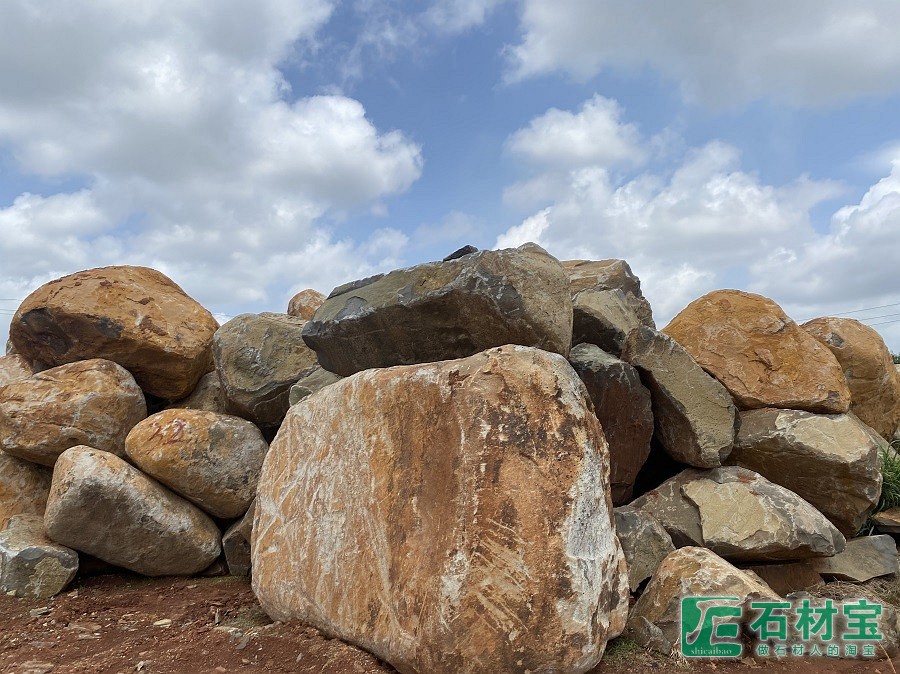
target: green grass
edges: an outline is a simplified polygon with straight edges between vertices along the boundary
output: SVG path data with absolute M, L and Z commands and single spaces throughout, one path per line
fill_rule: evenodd
M 872 515 L 896 507 L 900 507 L 900 442 L 892 441 L 890 445 L 886 445 L 881 453 L 882 475 L 883 480 L 881 496 L 878 504 Z M 859 535 L 871 535 L 874 530 L 874 524 L 871 517 L 861 531 Z
M 609 642 L 603 657 L 604 661 L 610 663 L 623 663 L 629 660 L 638 653 L 644 651 L 637 643 L 625 637 L 619 637 Z

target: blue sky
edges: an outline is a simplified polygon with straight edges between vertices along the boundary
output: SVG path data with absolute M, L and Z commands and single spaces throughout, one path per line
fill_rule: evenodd
M 45 281 L 87 267 L 128 263 L 158 267 L 222 318 L 245 311 L 284 310 L 291 294 L 308 286 L 324 292 L 347 280 L 443 256 L 466 242 L 485 248 L 537 241 L 560 259 L 622 257 L 638 272 L 661 326 L 691 300 L 717 287 L 736 287 L 771 296 L 796 319 L 847 312 L 876 326 L 894 351 L 900 351 L 900 286 L 895 273 L 900 241 L 900 5 L 887 1 L 699 2 L 568 0 L 455 0 L 408 2 L 357 0 L 170 1 L 47 3 L 8 0 L 0 5 L 0 299 L 0 338 L 19 299 Z

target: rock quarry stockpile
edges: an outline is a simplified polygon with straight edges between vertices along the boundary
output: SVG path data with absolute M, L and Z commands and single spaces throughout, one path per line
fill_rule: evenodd
M 559 261 L 534 244 L 496 252 L 466 247 L 444 259 L 341 285 L 326 296 L 308 289 L 293 296 L 285 313 L 242 314 L 223 325 L 171 280 L 153 269 L 123 266 L 87 270 L 52 281 L 29 294 L 12 319 L 7 355 L 0 357 L 0 591 L 23 597 L 52 597 L 96 561 L 149 576 L 227 572 L 249 576 L 262 608 L 275 620 L 295 620 L 369 651 L 404 673 L 588 672 L 600 662 L 608 641 L 623 634 L 646 647 L 667 653 L 679 647 L 680 600 L 693 594 L 782 601 L 835 579 L 853 583 L 896 573 L 900 515 L 882 508 L 883 463 L 900 424 L 900 375 L 878 334 L 853 320 L 823 317 L 799 326 L 771 299 L 735 290 L 719 290 L 695 300 L 660 330 L 636 276 L 624 260 Z M 900 618 L 885 608 L 883 652 L 896 652 Z

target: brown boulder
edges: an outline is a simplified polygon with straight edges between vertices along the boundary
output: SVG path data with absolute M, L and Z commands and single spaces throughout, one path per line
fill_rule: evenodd
M 776 303 L 762 296 L 735 290 L 720 290 L 709 293 L 691 303 L 672 320 L 664 331 L 686 349 L 703 368 L 709 372 L 727 388 L 741 409 L 753 409 L 767 407 L 798 409 L 819 413 L 843 413 L 849 409 L 850 393 L 839 364 L 830 351 L 790 319 Z
M 348 284 L 335 289 L 303 331 L 304 340 L 316 351 L 321 366 L 343 377 L 368 368 L 438 361 L 469 356 L 488 348 L 515 343 L 567 355 L 572 342 L 572 306 L 567 275 L 557 260 L 533 243 L 514 249 L 476 252 L 453 260 L 423 264 Z
M 69 447 L 84 444 L 120 455 L 124 454 L 125 437 L 134 425 L 147 416 L 144 395 L 129 372 L 110 360 L 92 359 L 55 367 L 37 374 L 29 379 L 10 384 L 0 390 L 0 449 L 11 455 L 52 467 L 58 456 Z
M 654 428 L 650 392 L 642 385 L 638 373 L 632 366 L 591 344 L 579 344 L 572 349 L 569 358 L 571 364 L 585 385 L 593 403 L 595 413 L 602 426 L 609 447 L 611 496 L 614 505 L 624 505 L 631 500 L 634 483 L 650 452 L 650 442 Z
M 289 407 L 290 388 L 300 378 L 317 366 L 316 354 L 303 342 L 302 333 L 305 321 L 285 314 L 264 313 L 259 314 L 242 314 L 229 321 L 216 332 L 214 338 L 214 358 L 216 371 L 220 380 L 228 412 L 252 421 L 265 428 L 277 428 Z
M 739 429 L 729 463 L 747 468 L 792 491 L 817 508 L 847 537 L 858 532 L 878 503 L 882 489 L 881 452 L 885 442 L 852 415 L 817 415 L 801 411 L 766 408 L 741 412 Z
M 171 492 L 115 455 L 79 445 L 64 452 L 57 461 L 44 519 L 47 535 L 55 542 L 91 555 L 111 564 L 149 576 L 188 575 L 200 572 L 217 559 L 220 553 L 220 531 L 213 521 L 192 504 Z
M 0 388 L 10 383 L 27 379 L 31 377 L 34 373 L 33 369 L 29 361 L 21 355 L 12 355 L 0 356 Z
M 655 329 L 656 327 L 652 317 L 652 312 L 649 302 L 643 297 L 639 278 L 635 275 L 626 261 L 618 259 L 609 259 L 600 261 L 578 260 L 563 261 L 562 264 L 570 279 L 570 289 L 573 297 L 585 290 L 609 291 L 619 290 L 624 294 L 626 302 L 635 314 L 642 325 Z
M 17 515 L 36 515 L 43 516 L 50 487 L 51 473 L 44 467 L 9 455 L 0 450 L 0 531 L 6 526 L 10 518 Z
M 124 442 L 127 455 L 138 468 L 197 505 L 209 514 L 222 519 L 236 518 L 246 512 L 254 498 L 259 475 L 268 446 L 259 429 L 252 423 L 239 417 L 189 409 L 171 409 L 153 415 L 134 426 Z
M 306 320 L 311 320 L 318 309 L 325 301 L 326 297 L 317 291 L 310 289 L 306 289 L 301 291 L 292 297 L 288 305 L 287 314 Z
M 213 371 L 206 374 L 200 379 L 197 385 L 190 395 L 168 406 L 168 409 L 187 409 L 200 410 L 219 413 L 227 413 L 226 403 L 219 378 L 217 373 Z
M 213 316 L 166 276 L 152 269 L 132 266 L 114 266 L 78 272 L 43 285 L 26 298 L 14 316 L 10 328 L 10 336 L 18 351 L 25 357 L 53 365 L 60 365 L 86 359 L 102 358 L 116 362 L 130 371 L 143 390 L 164 399 L 177 400 L 190 393 L 201 376 L 212 369 L 211 347 L 213 334 L 218 326 Z
M 582 384 L 563 357 L 528 347 L 504 346 L 463 359 L 421 365 L 367 370 L 327 387 L 291 408 L 265 461 L 258 492 L 253 537 L 253 587 L 263 607 L 275 620 L 295 619 L 368 650 L 404 672 L 588 671 L 600 661 L 606 641 L 623 630 L 629 584 L 622 552 L 615 536 L 607 480 L 609 462 L 606 443 Z
M 834 354 L 842 369 L 848 385 L 851 397 L 850 409 L 858 418 L 885 438 L 890 440 L 900 424 L 900 377 L 894 364 L 891 354 L 879 333 L 872 328 L 854 319 L 826 317 L 813 320 L 803 324 L 802 328 L 823 344 Z

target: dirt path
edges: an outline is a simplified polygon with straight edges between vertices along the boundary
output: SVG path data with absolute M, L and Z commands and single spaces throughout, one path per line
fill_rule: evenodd
M 52 600 L 23 600 L 0 595 L 0 671 L 21 674 L 107 674 L 142 672 L 146 674 L 244 672 L 344 674 L 375 674 L 395 671 L 368 654 L 299 625 L 272 624 L 261 611 L 246 581 L 234 578 L 146 579 L 133 576 L 101 576 L 80 581 L 73 589 Z M 757 665 L 742 662 L 681 664 L 651 656 L 627 643 L 613 645 L 610 656 L 595 672 L 609 674 L 640 672 L 751 672 L 787 674 L 818 672 L 829 674 L 894 674 L 891 663 L 842 661 L 823 658 Z M 900 659 L 892 665 L 900 670 Z

